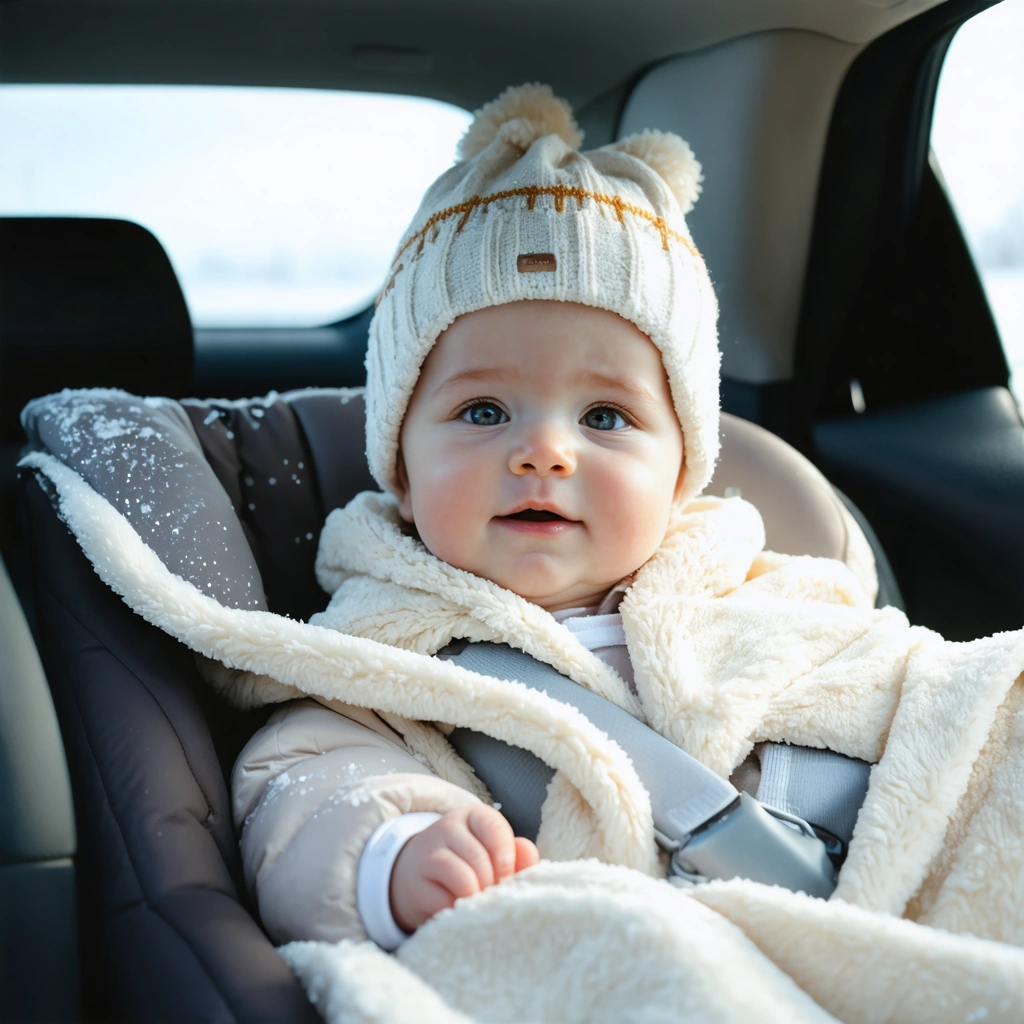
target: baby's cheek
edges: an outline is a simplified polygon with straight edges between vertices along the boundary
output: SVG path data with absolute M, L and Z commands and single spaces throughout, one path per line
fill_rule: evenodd
M 601 542 L 609 554 L 615 553 L 617 560 L 628 564 L 623 573 L 636 569 L 651 556 L 663 540 L 669 517 L 674 487 L 664 482 L 659 475 L 644 467 L 639 467 L 630 472 L 609 473 L 604 480 L 600 481 L 591 498 L 591 513 L 599 516 Z
M 424 475 L 413 492 L 413 509 L 417 530 L 426 547 L 437 557 L 458 567 L 469 568 L 464 563 L 470 559 L 483 522 L 491 517 L 483 506 L 481 481 L 462 467 L 437 465 L 429 475 Z

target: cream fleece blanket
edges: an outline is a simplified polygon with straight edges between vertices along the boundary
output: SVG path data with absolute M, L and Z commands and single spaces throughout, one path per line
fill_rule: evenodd
M 229 697 L 242 706 L 286 700 L 302 692 L 384 712 L 439 775 L 479 787 L 428 721 L 467 726 L 531 749 L 558 770 L 544 809 L 541 843 L 552 860 L 433 919 L 392 958 L 365 946 L 294 943 L 282 951 L 330 1020 L 751 1020 L 935 1021 L 1024 1019 L 1024 891 L 1024 684 L 1024 632 L 1013 632 L 967 644 L 948 644 L 891 609 L 873 611 L 858 581 L 838 562 L 764 554 L 760 516 L 740 499 L 703 499 L 689 506 L 659 552 L 637 575 L 621 607 L 639 697 L 545 613 L 498 587 L 442 564 L 402 533 L 389 498 L 366 494 L 330 517 L 321 542 L 320 578 L 336 595 L 316 625 L 223 607 L 168 571 L 121 514 L 60 462 L 38 453 L 27 460 L 56 486 L 62 514 L 100 575 L 134 610 L 198 652 L 235 670 L 220 677 Z M 511 642 L 621 705 L 724 775 L 761 739 L 822 746 L 878 762 L 836 894 L 828 903 L 747 882 L 713 883 L 684 893 L 650 877 L 660 874 L 646 794 L 623 751 L 573 710 L 520 685 L 481 676 L 424 656 L 454 636 Z

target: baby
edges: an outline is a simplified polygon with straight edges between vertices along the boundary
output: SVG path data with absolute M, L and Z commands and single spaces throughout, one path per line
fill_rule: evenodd
M 715 295 L 683 219 L 699 191 L 699 168 L 682 139 L 650 132 L 586 154 L 576 151 L 582 138 L 565 104 L 539 85 L 508 91 L 481 111 L 462 143 L 462 160 L 431 187 L 397 256 L 371 329 L 367 368 L 367 447 L 371 470 L 398 502 L 389 512 L 437 571 L 469 573 L 503 601 L 519 601 L 521 619 L 572 633 L 591 678 L 607 680 L 621 706 L 639 708 L 618 606 L 634 575 L 660 548 L 675 514 L 709 482 L 718 444 L 718 362 Z M 366 936 L 391 949 L 438 911 L 538 861 L 532 838 L 516 837 L 502 814 L 469 790 L 429 772 L 406 724 L 335 702 L 305 700 L 275 714 L 240 755 L 233 780 L 236 821 L 243 822 L 242 855 L 265 925 L 275 940 Z M 421 625 L 404 623 L 413 635 L 397 637 L 366 623 L 379 597 L 363 595 L 352 565 L 327 565 L 328 521 L 317 570 L 334 595 L 332 626 L 433 654 L 453 638 L 482 639 L 476 627 L 443 626 L 424 639 Z M 384 615 L 393 622 L 416 617 L 414 611 Z M 337 625 L 348 606 L 355 617 Z
M 570 303 L 535 300 L 494 306 L 464 315 L 442 334 L 425 362 L 403 424 L 398 468 L 399 508 L 430 552 L 447 563 L 494 582 L 551 612 L 580 616 L 595 611 L 614 586 L 644 564 L 660 545 L 682 483 L 683 439 L 658 351 L 639 329 L 615 313 Z M 515 839 L 501 814 L 487 805 L 451 811 L 407 843 L 396 860 L 391 879 L 391 903 L 396 922 L 410 932 L 439 909 L 538 860 L 535 846 L 524 838 Z

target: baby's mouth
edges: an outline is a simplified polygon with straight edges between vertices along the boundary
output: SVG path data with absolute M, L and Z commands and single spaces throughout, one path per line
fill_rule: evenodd
M 506 515 L 496 517 L 495 522 L 510 530 L 534 537 L 544 537 L 551 538 L 558 537 L 581 526 L 581 522 L 567 517 L 550 509 L 540 509 L 528 507 Z
M 528 508 L 507 516 L 500 518 L 531 522 L 541 522 L 558 521 L 569 522 L 566 518 L 556 513 L 551 511 Z

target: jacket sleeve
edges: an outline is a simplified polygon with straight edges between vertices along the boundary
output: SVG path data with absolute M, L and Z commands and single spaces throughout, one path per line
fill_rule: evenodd
M 246 881 L 257 902 L 262 922 L 273 941 L 278 944 L 298 939 L 367 939 L 356 905 L 357 866 L 366 840 L 381 822 L 417 810 L 442 813 L 478 799 L 474 795 L 433 775 L 377 716 L 367 710 L 347 707 L 343 715 L 312 700 L 303 700 L 274 713 L 243 749 L 231 774 L 234 822 L 241 831 L 241 852 Z

